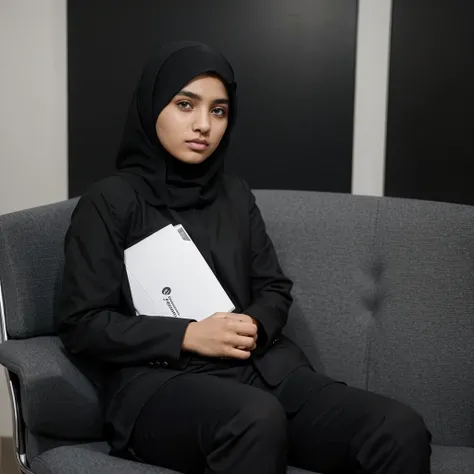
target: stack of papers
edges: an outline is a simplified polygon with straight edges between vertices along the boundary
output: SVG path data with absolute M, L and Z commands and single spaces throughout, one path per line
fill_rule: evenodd
M 125 264 L 135 310 L 137 315 L 164 316 L 194 319 L 198 321 L 206 318 L 217 312 L 233 312 L 235 307 L 202 255 L 185 230 L 181 225 L 174 226 L 170 224 L 130 247 L 125 250 Z

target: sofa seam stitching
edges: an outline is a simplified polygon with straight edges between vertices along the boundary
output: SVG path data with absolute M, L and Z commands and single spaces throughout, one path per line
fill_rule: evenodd
M 369 374 L 371 351 L 374 323 L 375 304 L 371 310 L 371 314 L 369 335 L 366 352 L 366 371 L 365 390 L 369 390 Z M 372 244 L 373 252 L 373 261 L 376 262 L 377 258 L 376 253 L 378 232 L 380 212 L 380 205 L 381 199 L 379 198 L 377 202 L 375 217 L 374 222 L 374 227 Z M 374 302 L 377 292 L 377 283 L 375 277 L 374 278 L 373 291 L 372 296 Z

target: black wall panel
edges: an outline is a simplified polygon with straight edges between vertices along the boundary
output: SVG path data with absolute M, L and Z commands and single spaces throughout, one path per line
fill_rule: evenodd
M 245 177 L 254 188 L 311 189 L 329 191 L 350 192 L 351 183 L 357 5 L 355 0 L 241 0 L 237 1 L 205 0 L 196 1 L 104 0 L 93 2 L 68 0 L 69 161 L 69 195 L 75 196 L 84 192 L 92 182 L 112 172 L 126 112 L 131 95 L 143 65 L 159 45 L 171 41 L 187 39 L 203 41 L 220 50 L 229 58 L 235 69 L 239 86 L 240 115 L 229 156 L 228 169 Z
M 393 8 L 389 93 L 387 132 L 386 195 L 451 202 L 474 204 L 474 2 L 470 0 L 394 0 Z

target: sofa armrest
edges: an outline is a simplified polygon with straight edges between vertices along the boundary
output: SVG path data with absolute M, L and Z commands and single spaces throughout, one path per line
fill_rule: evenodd
M 15 374 L 19 380 L 21 405 L 20 412 L 28 429 L 33 432 L 66 439 L 101 439 L 103 435 L 103 417 L 98 390 L 77 366 L 68 358 L 59 337 L 39 337 L 23 340 L 8 340 L 0 344 L 0 363 L 10 372 Z

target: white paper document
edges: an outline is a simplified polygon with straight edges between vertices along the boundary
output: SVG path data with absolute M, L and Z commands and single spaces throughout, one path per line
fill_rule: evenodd
M 125 264 L 134 306 L 137 314 L 156 316 L 179 317 L 200 320 L 210 316 L 216 312 L 232 312 L 235 308 L 233 304 L 200 252 L 181 225 L 175 226 L 170 224 L 125 250 Z

